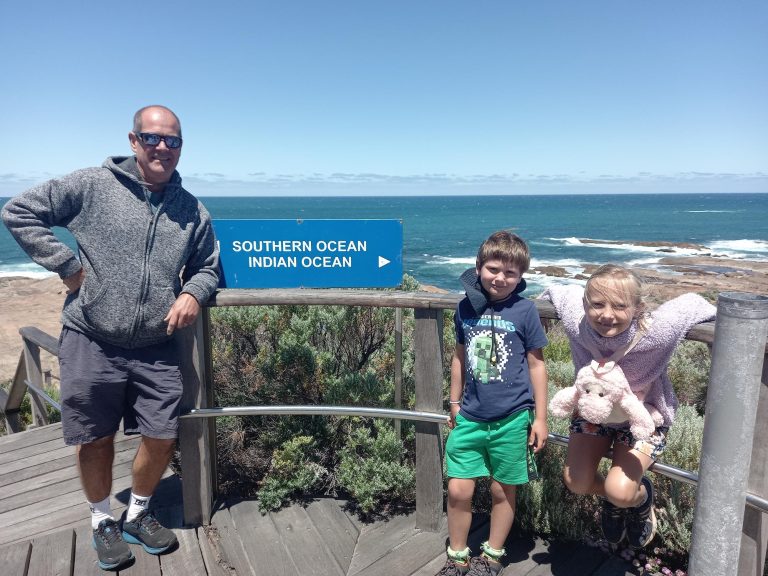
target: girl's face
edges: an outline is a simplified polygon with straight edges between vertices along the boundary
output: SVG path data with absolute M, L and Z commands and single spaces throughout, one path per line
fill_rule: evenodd
M 590 326 L 603 337 L 610 337 L 619 335 L 629 328 L 638 309 L 625 292 L 604 283 L 591 282 L 585 294 L 584 304 L 587 320 Z

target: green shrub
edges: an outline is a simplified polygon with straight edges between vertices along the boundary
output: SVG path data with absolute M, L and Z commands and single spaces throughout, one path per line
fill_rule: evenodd
M 674 389 L 681 404 L 687 404 L 696 406 L 700 414 L 704 414 L 704 408 L 711 364 L 711 359 L 708 347 L 704 343 L 684 340 L 676 349 L 670 361 L 668 373 Z
M 348 441 L 341 451 L 337 479 L 340 487 L 349 492 L 358 504 L 362 512 L 368 514 L 375 510 L 380 511 L 386 504 L 403 500 L 413 501 L 415 494 L 415 476 L 412 462 L 403 462 L 404 444 L 397 440 L 391 423 L 375 419 L 372 429 L 357 427 L 351 433 Z
M 290 495 L 298 491 L 310 492 L 317 481 L 325 475 L 326 471 L 321 467 L 313 463 L 307 453 L 312 450 L 314 443 L 311 437 L 305 436 L 298 436 L 285 443 L 283 447 L 275 451 L 272 460 L 271 467 L 258 494 L 259 507 L 262 512 L 279 509 Z

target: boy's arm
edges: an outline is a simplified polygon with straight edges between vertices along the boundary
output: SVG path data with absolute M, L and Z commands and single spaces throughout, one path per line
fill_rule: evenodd
M 535 452 L 540 451 L 546 444 L 548 435 L 547 418 L 547 373 L 542 350 L 539 348 L 527 351 L 527 358 L 535 405 L 535 415 L 528 441 L 529 445 L 533 446 Z
M 450 416 L 448 426 L 451 430 L 455 425 L 455 420 L 460 408 L 460 405 L 462 400 L 465 381 L 465 348 L 463 344 L 456 344 L 451 364 L 451 374 L 449 400 Z

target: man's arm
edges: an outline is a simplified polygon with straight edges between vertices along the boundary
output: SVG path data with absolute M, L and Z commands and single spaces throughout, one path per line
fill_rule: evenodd
M 38 264 L 48 270 L 56 273 L 63 279 L 69 279 L 81 272 L 81 265 L 74 252 L 54 235 L 51 228 L 55 226 L 66 226 L 80 211 L 82 204 L 82 191 L 86 184 L 83 170 L 61 178 L 49 181 L 34 187 L 8 201 L 2 209 L 2 220 L 23 250 Z M 71 292 L 71 286 L 65 282 Z
M 170 335 L 177 329 L 183 328 L 194 323 L 202 305 L 209 299 L 218 286 L 219 278 L 219 248 L 214 236 L 213 229 L 208 213 L 203 210 L 200 232 L 193 240 L 195 248 L 183 271 L 183 284 L 182 291 L 163 320 L 167 323 L 167 334 Z
M 535 405 L 535 416 L 528 442 L 533 446 L 535 452 L 540 451 L 546 444 L 548 435 L 547 418 L 547 373 L 542 351 L 541 349 L 532 349 L 527 352 L 527 358 Z

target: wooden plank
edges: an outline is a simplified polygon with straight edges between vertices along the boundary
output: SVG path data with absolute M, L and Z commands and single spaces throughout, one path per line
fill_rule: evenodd
M 27 486 L 25 491 L 0 499 L 0 514 L 39 503 L 41 504 L 48 500 L 57 499 L 63 494 L 80 491 L 82 486 L 79 476 L 75 469 L 75 478 L 61 479 L 57 482 L 47 481 L 42 477 L 45 484 L 39 487 L 33 485 Z M 126 476 L 131 474 L 133 461 L 129 460 L 113 467 L 113 478 Z M 62 471 L 72 474 L 71 470 L 66 470 Z
M 415 375 L 415 407 L 416 411 L 438 412 L 442 411 L 443 368 L 442 363 L 442 311 L 417 309 L 415 313 L 414 345 L 415 355 L 414 369 Z M 415 431 L 416 463 L 416 527 L 436 531 L 439 526 L 443 511 L 442 440 L 439 424 L 416 422 Z
M 105 572 L 100 569 L 98 565 L 97 555 L 92 543 L 93 536 L 89 518 L 89 520 L 80 523 L 75 529 L 75 544 L 74 565 L 73 576 L 105 576 Z
M 442 568 L 445 564 L 447 556 L 446 556 L 444 548 L 440 554 L 423 566 L 411 574 L 411 576 L 435 576 Z
M 637 572 L 631 564 L 617 556 L 614 555 L 607 558 L 598 569 L 593 572 L 592 576 L 636 576 Z
M 230 508 L 231 517 L 239 538 L 245 543 L 245 553 L 249 560 L 249 564 L 255 568 L 257 574 L 265 559 L 269 559 L 270 573 L 277 575 L 292 575 L 298 573 L 291 557 L 294 551 L 287 547 L 283 540 L 281 532 L 276 525 L 271 515 L 263 515 L 258 509 L 258 501 L 247 500 L 238 502 Z
M 160 564 L 163 576 L 183 576 L 206 575 L 206 569 L 205 565 L 197 538 L 197 533 L 195 528 L 173 530 L 179 541 L 178 549 L 172 551 L 166 554 L 159 556 Z
M 3 476 L 9 473 L 28 468 L 32 468 L 37 473 L 37 466 L 41 466 L 51 460 L 56 460 L 60 458 L 72 458 L 72 463 L 74 466 L 74 458 L 75 450 L 74 446 L 62 446 L 46 453 L 37 454 L 23 460 L 17 460 L 3 465 Z M 135 449 L 138 445 L 140 441 L 138 436 L 115 443 L 115 451 Z
M 32 544 L 32 552 L 29 565 L 28 576 L 72 576 L 74 563 L 75 537 L 74 530 L 66 530 L 52 535 L 33 539 Z
M 69 487 L 66 491 L 62 490 L 57 493 L 53 490 L 45 489 L 44 496 L 10 510 L 0 513 L 0 527 L 10 526 L 19 521 L 27 521 L 32 518 L 50 513 L 74 505 L 85 505 L 86 500 L 78 481 L 68 483 Z M 130 466 L 123 465 L 118 469 L 118 473 L 113 475 L 113 492 L 119 498 L 119 492 L 127 489 L 125 496 L 125 502 L 129 495 L 132 482 Z M 20 495 L 20 499 L 29 500 L 28 495 Z
M 560 576 L 588 576 L 605 561 L 606 555 L 597 548 L 592 547 L 572 541 L 556 540 L 549 543 L 547 554 L 534 557 L 539 566 L 525 575 L 527 576 L 549 576 L 554 573 Z
M 211 527 L 200 527 L 196 528 L 197 532 L 198 542 L 203 560 L 205 565 L 207 576 L 232 576 L 232 572 L 226 567 L 222 563 L 215 546 L 211 542 L 209 536 L 209 532 L 216 535 L 215 528 Z
M 223 508 L 216 511 L 212 520 L 211 528 L 208 532 L 209 540 L 216 551 L 222 565 L 240 575 L 256 574 L 245 551 L 241 538 L 232 520 L 230 508 Z
M 75 450 L 73 446 L 64 446 L 46 454 L 41 454 L 33 456 L 23 461 L 17 461 L 5 464 L 0 469 L 0 487 L 10 482 L 20 481 L 20 479 L 33 477 L 48 470 L 60 468 L 64 464 L 60 462 L 51 466 L 51 462 L 61 459 L 69 459 L 70 465 L 75 466 L 74 454 Z M 139 437 L 130 437 L 115 443 L 115 451 L 134 450 L 137 448 L 140 441 Z M 8 477 L 13 472 L 19 473 L 16 475 Z
M 357 543 L 359 535 L 359 530 L 342 509 L 345 502 L 324 498 L 310 503 L 305 510 L 317 529 L 326 548 L 332 552 L 337 562 L 342 568 L 345 574 L 348 572 Z
M 134 555 L 134 562 L 119 570 L 119 576 L 162 576 L 159 556 L 152 555 L 144 551 L 140 545 L 129 545 Z M 106 573 L 102 572 L 103 576 Z
M 464 295 L 445 293 L 411 292 L 371 290 L 335 289 L 300 289 L 222 289 L 217 291 L 205 305 L 209 307 L 220 306 L 308 305 L 371 306 L 378 307 L 431 309 L 453 309 Z
M 61 423 L 54 423 L 43 427 L 35 428 L 4 436 L 0 436 L 0 454 L 9 450 L 14 450 L 42 442 L 62 437 L 62 428 Z
M 66 446 L 64 443 L 63 438 L 59 437 L 51 440 L 12 450 L 4 450 L 0 455 L 0 467 L 16 461 L 27 461 L 30 457 L 38 455 L 46 455 Z M 68 448 L 72 451 L 72 446 Z
M 270 514 L 284 546 L 284 552 L 294 565 L 296 574 L 323 576 L 346 576 L 346 570 L 337 561 L 331 551 L 321 537 L 321 533 L 314 524 L 304 508 L 294 505 Z M 247 553 L 251 550 L 250 544 L 246 549 Z
M 26 576 L 28 568 L 31 552 L 31 542 L 27 541 L 26 542 L 0 547 L 0 564 L 3 568 L 3 573 L 8 576 Z
M 48 334 L 45 332 L 34 326 L 27 326 L 19 328 L 19 334 L 25 339 L 38 346 L 53 355 L 58 357 L 58 338 Z
M 367 526 L 361 531 L 356 549 L 348 572 L 350 576 L 361 571 L 419 532 L 415 528 L 415 514 L 391 517 L 387 520 Z
M 380 558 L 375 562 L 359 572 L 359 576 L 390 576 L 394 574 L 410 574 L 417 571 L 427 563 L 433 561 L 437 554 L 444 553 L 447 531 L 442 533 L 427 531 L 421 531 L 389 552 L 386 556 Z
M 66 496 L 69 504 L 65 506 L 51 505 L 35 507 L 24 507 L 29 510 L 29 515 L 21 518 L 17 521 L 0 530 L 0 544 L 11 543 L 27 539 L 37 535 L 84 522 L 90 518 L 90 513 L 86 504 L 85 497 L 80 493 L 74 492 Z M 153 504 L 158 507 L 171 504 L 180 504 L 180 480 L 169 468 L 153 497 Z M 117 494 L 113 498 L 113 513 L 117 518 L 122 513 L 130 493 L 131 477 L 127 476 L 114 479 L 113 490 Z M 115 506 L 115 500 L 120 503 Z
M 79 478 L 79 473 L 77 467 L 73 465 L 73 461 L 67 465 L 51 471 L 42 471 L 37 475 L 25 480 L 0 486 L 0 502 L 4 499 L 26 492 L 39 489 L 75 478 Z M 134 457 L 134 453 L 129 451 L 123 451 L 115 453 L 114 466 L 115 468 L 126 463 L 132 463 Z M 61 462 L 62 458 L 56 461 Z

